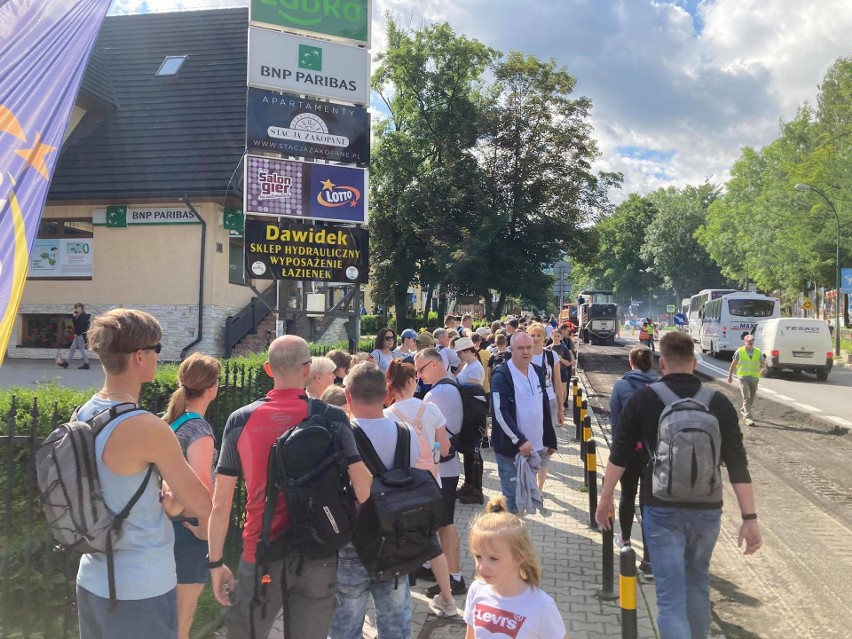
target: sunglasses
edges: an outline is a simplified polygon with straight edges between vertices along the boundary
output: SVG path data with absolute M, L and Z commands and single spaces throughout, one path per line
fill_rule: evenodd
M 395 340 L 395 336 L 393 335 L 387 335 L 383 338 L 387 341 L 391 341 Z
M 150 346 L 140 348 L 132 350 L 127 353 L 134 353 L 141 350 L 143 351 L 148 350 L 152 350 L 159 354 L 161 354 L 162 346 L 159 342 L 158 344 Z

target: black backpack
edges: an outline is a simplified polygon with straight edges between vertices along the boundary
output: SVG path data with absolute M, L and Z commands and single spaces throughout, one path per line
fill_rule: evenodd
M 308 415 L 304 420 L 281 435 L 272 446 L 268 461 L 267 484 L 261 539 L 257 547 L 256 561 L 258 565 L 267 564 L 283 557 L 286 553 L 295 552 L 310 558 L 327 557 L 350 541 L 356 513 L 355 497 L 348 473 L 348 465 L 338 432 L 349 426 L 344 422 L 331 420 L 328 416 L 329 405 L 316 400 L 308 399 Z M 272 539 L 272 525 L 280 495 L 284 495 L 289 521 L 288 529 L 276 539 Z
M 443 518 L 443 499 L 439 486 L 429 471 L 410 466 L 410 431 L 405 425 L 397 424 L 397 439 L 393 469 L 386 469 L 369 438 L 359 426 L 353 425 L 356 443 L 363 460 L 373 476 L 370 498 L 362 505 L 356 518 L 352 542 L 364 567 L 379 580 L 395 580 L 412 572 L 424 562 L 440 555 L 442 551 L 437 542 L 436 532 Z
M 501 352 L 493 353 L 490 361 L 488 365 L 492 368 L 492 372 L 497 369 L 497 367 L 503 364 L 511 358 L 511 354 L 509 350 Z
M 461 385 L 450 377 L 444 377 L 434 385 L 445 384 L 451 384 L 458 389 L 461 397 L 463 409 L 463 418 L 460 432 L 454 435 L 448 432 L 452 444 L 456 451 L 466 454 L 472 454 L 475 448 L 481 441 L 486 434 L 488 409 L 487 396 L 482 385 L 470 384 Z

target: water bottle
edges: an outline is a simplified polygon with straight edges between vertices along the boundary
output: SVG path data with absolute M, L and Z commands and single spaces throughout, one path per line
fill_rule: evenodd
M 440 461 L 440 444 L 436 441 L 433 445 L 432 454 L 433 462 L 437 465 Z

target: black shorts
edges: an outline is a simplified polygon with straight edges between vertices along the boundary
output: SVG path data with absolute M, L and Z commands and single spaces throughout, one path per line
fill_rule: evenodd
M 444 507 L 443 519 L 440 523 L 440 527 L 451 525 L 454 523 L 454 517 L 456 501 L 456 493 L 459 481 L 459 476 L 454 477 L 441 477 L 441 492 L 443 497 Z

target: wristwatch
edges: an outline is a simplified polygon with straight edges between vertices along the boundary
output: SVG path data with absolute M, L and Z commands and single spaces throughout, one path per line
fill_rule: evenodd
M 216 561 L 209 561 L 209 555 L 207 555 L 207 565 L 208 569 L 214 569 L 220 567 L 224 565 L 224 557 L 223 557 Z
M 742 514 L 742 520 L 745 521 L 752 520 L 756 520 L 757 518 L 757 514 L 755 513 L 751 513 L 749 514 Z

